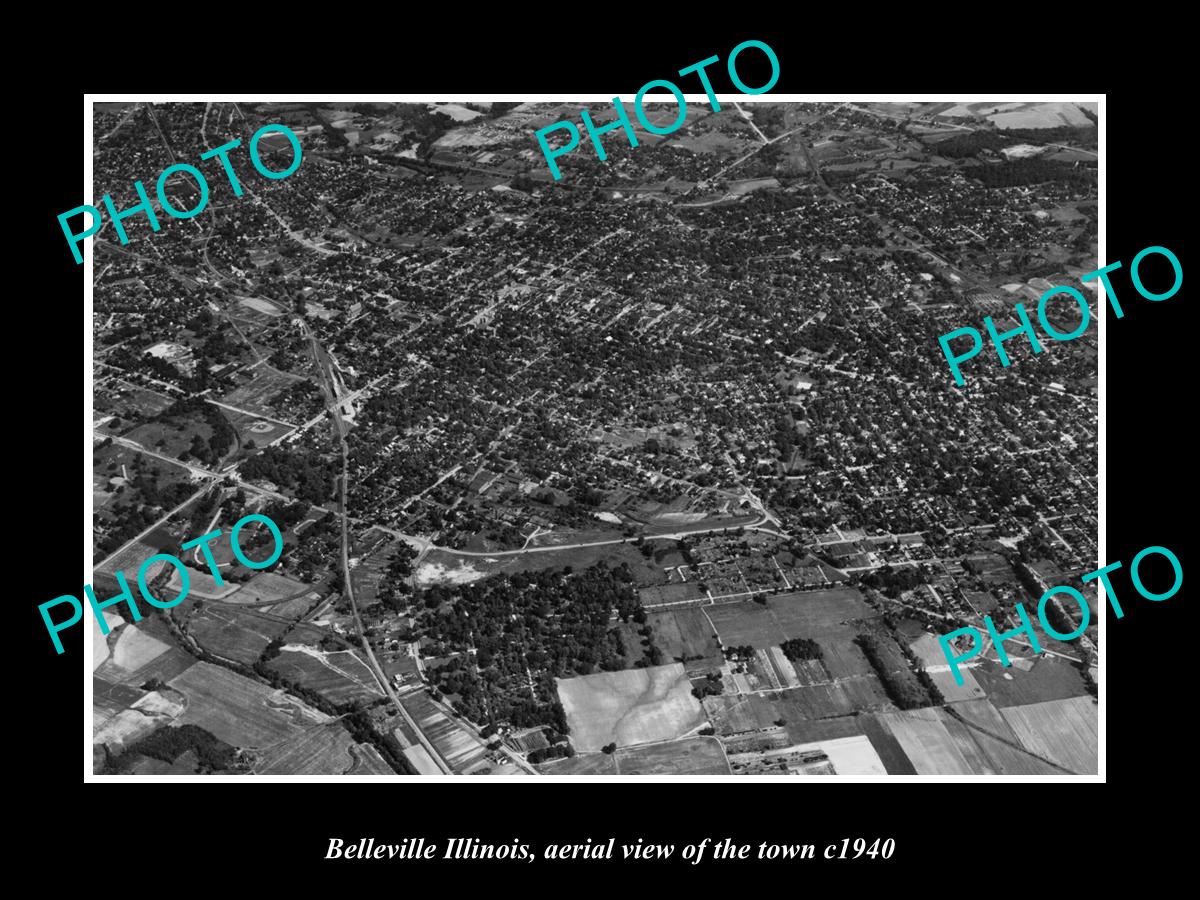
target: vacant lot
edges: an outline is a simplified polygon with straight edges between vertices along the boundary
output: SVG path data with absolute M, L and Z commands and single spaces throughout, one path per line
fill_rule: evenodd
M 716 738 L 701 736 L 673 742 L 619 750 L 614 754 L 620 775 L 726 775 L 731 774 L 722 746 Z
M 1001 709 L 1001 713 L 1019 739 L 1023 746 L 1078 774 L 1096 774 L 1098 770 L 1098 727 L 1097 704 L 1091 697 L 1079 697 Z
M 678 738 L 703 725 L 705 720 L 699 704 L 691 692 L 691 686 L 681 663 L 615 672 L 601 673 L 557 681 L 557 687 L 571 730 L 572 745 L 580 752 L 595 751 L 612 742 L 620 747 Z
M 288 419 L 275 410 L 270 401 L 281 392 L 302 379 L 262 365 L 256 368 L 252 379 L 231 391 L 220 399 L 228 405 L 254 413 L 259 413 L 288 421 Z
M 198 662 L 169 683 L 187 698 L 187 707 L 179 722 L 196 724 L 232 746 L 264 748 L 314 725 L 331 721 L 329 717 L 279 690 L 275 690 L 214 665 Z

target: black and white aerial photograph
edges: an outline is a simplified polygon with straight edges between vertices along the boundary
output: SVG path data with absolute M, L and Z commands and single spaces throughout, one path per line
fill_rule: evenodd
M 685 110 L 662 91 L 639 106 L 625 93 L 626 128 L 611 102 L 573 100 L 284 100 L 91 102 L 91 219 L 73 219 L 90 283 L 92 585 L 99 617 L 82 601 L 90 685 L 91 771 L 85 776 L 164 776 L 185 781 L 271 776 L 660 778 L 1041 776 L 1061 780 L 1100 772 L 1099 631 L 1098 569 L 1100 282 L 1080 278 L 1103 266 L 1097 101 L 801 101 L 794 95 L 720 93 L 719 111 L 689 84 Z M 1068 341 L 1082 320 L 1077 304 L 1058 296 L 1038 315 L 1040 297 L 1060 285 L 1076 289 L 1091 307 L 1092 324 Z M 1056 585 L 1078 586 L 1086 606 L 1059 595 L 1039 610 L 1039 598 Z M 962 383 L 938 339 L 954 331 Z

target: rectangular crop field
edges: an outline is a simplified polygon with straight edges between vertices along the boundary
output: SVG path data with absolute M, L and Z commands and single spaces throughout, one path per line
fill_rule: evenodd
M 310 707 L 281 690 L 276 690 L 209 663 L 198 662 L 170 682 L 170 686 L 187 697 L 187 707 L 179 722 L 199 725 L 232 746 L 265 748 L 279 741 L 294 736 L 311 725 L 329 723 L 330 717 Z
M 362 752 L 362 745 L 356 745 L 346 730 L 337 721 L 325 725 L 308 728 L 293 738 L 275 745 L 265 752 L 253 768 L 256 774 L 281 775 L 396 774 L 384 764 L 382 771 L 360 771 L 367 759 Z M 376 760 L 379 754 L 373 748 L 368 748 Z
M 634 748 L 617 750 L 614 754 L 620 775 L 726 775 L 731 774 L 722 746 L 716 738 L 700 736 L 677 741 Z
M 712 627 L 702 610 L 698 608 L 686 608 L 677 610 L 649 613 L 646 620 L 652 625 L 655 642 L 667 659 L 686 659 L 685 668 L 689 674 L 699 671 L 706 671 L 720 666 L 723 656 Z
M 1030 750 L 1078 774 L 1096 774 L 1098 770 L 1098 718 L 1096 701 L 1088 696 L 1001 709 L 1001 713 L 1023 745 Z
M 339 705 L 361 699 L 370 702 L 382 696 L 382 692 L 367 666 L 353 651 L 325 652 L 305 645 L 287 644 L 276 657 L 267 662 L 267 666 L 289 682 L 314 690 L 334 704 Z
M 256 662 L 269 642 L 283 633 L 288 628 L 288 623 L 223 604 L 210 602 L 199 612 L 193 611 L 187 620 L 187 630 L 201 646 L 222 657 L 251 665 Z

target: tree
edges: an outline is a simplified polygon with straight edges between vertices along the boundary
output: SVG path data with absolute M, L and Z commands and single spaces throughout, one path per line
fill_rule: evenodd
M 610 755 L 614 753 L 617 748 L 617 744 L 614 742 L 606 745 L 601 748 L 603 753 Z

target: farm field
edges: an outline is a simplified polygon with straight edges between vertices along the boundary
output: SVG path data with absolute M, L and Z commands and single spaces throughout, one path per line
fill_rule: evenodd
M 581 776 L 596 775 L 613 775 L 618 774 L 614 756 L 599 752 L 594 753 L 578 754 L 573 757 L 558 759 L 538 766 L 538 770 L 548 775 L 577 775 Z
M 199 613 L 193 608 L 186 621 L 186 630 L 203 647 L 221 657 L 251 665 L 258 659 L 269 642 L 283 633 L 288 627 L 288 623 L 263 616 L 247 610 L 240 610 L 215 603 L 207 603 Z
M 789 720 L 784 728 L 788 737 L 793 744 L 822 744 L 827 741 L 863 735 L 869 741 L 876 756 L 888 774 L 916 775 L 913 765 L 891 732 L 882 726 L 873 714 L 861 714 L 821 720 Z
M 876 675 L 868 674 L 843 678 L 831 684 L 802 686 L 781 691 L 770 695 L 783 718 L 789 720 L 802 718 L 807 719 L 832 718 L 851 714 L 857 711 L 889 710 L 894 708 Z
M 232 746 L 262 748 L 293 736 L 312 725 L 330 722 L 329 717 L 279 690 L 275 690 L 222 668 L 203 662 L 198 662 L 172 680 L 169 685 L 187 698 L 187 708 L 178 721 L 198 725 Z
M 1061 771 L 1004 741 L 1020 746 L 1024 745 L 998 710 L 988 700 L 972 700 L 955 703 L 953 707 L 955 713 L 983 730 L 971 730 L 972 737 L 999 773 L 1005 775 L 1063 775 Z M 984 732 L 998 736 L 993 738 Z
M 384 695 L 367 666 L 353 651 L 326 652 L 304 645 L 286 644 L 278 656 L 266 662 L 267 667 L 288 681 L 315 691 L 336 705 L 362 700 L 370 702 Z
M 109 684 L 139 686 L 153 677 L 166 681 L 181 673 L 195 663 L 195 658 L 181 649 L 166 645 L 164 637 L 152 634 L 145 619 L 138 626 L 139 637 L 134 638 L 130 648 L 131 652 L 123 658 L 128 668 L 119 664 L 111 655 L 111 648 L 122 640 L 129 625 L 123 625 L 111 632 L 109 638 L 110 655 L 96 666 L 93 673 L 95 677 Z M 165 647 L 161 652 L 148 653 L 148 649 L 156 649 L 150 640 Z
M 423 689 L 405 695 L 400 701 L 440 754 L 455 772 L 461 773 L 465 769 L 475 766 L 485 754 L 485 746 L 462 726 L 449 718 L 429 697 Z
M 1096 703 L 1090 696 L 1059 700 L 1002 709 L 1001 714 L 1011 727 L 1023 746 L 1078 774 L 1096 774 L 1098 770 L 1098 716 Z
M 712 628 L 702 610 L 698 608 L 686 608 L 673 611 L 649 613 L 646 621 L 653 626 L 654 641 L 667 659 L 686 659 L 684 666 L 689 675 L 719 668 L 723 660 L 722 652 Z
M 701 736 L 682 740 L 627 749 L 618 749 L 614 755 L 619 775 L 726 775 L 731 774 L 722 746 L 716 738 Z
M 169 645 L 144 632 L 133 624 L 128 624 L 116 631 L 116 638 L 110 648 L 110 658 L 112 665 L 128 672 L 136 672 L 170 649 Z
M 648 609 L 667 604 L 673 604 L 687 601 L 706 600 L 707 595 L 699 588 L 699 581 L 677 582 L 667 584 L 655 584 L 646 586 L 639 589 L 639 598 L 642 604 Z
M 882 776 L 888 773 L 868 738 L 864 735 L 853 735 L 839 738 L 832 738 L 813 743 L 799 745 L 796 749 L 801 751 L 814 750 L 823 751 L 828 757 L 838 775 L 863 776 Z
M 299 775 L 394 774 L 373 748 L 355 744 L 348 732 L 337 721 L 311 727 L 292 738 L 274 745 L 262 753 L 252 770 L 257 774 Z M 356 773 L 351 772 L 356 768 L 360 770 Z
M 950 720 L 957 728 L 953 730 L 937 708 L 924 708 L 879 715 L 878 719 L 895 737 L 920 775 L 964 775 L 997 774 L 986 761 L 965 727 Z
M 748 645 L 757 650 L 765 650 L 789 639 L 802 637 L 816 640 L 823 652 L 822 665 L 832 679 L 840 683 L 846 681 L 848 691 L 860 693 L 862 686 L 851 683 L 866 678 L 878 686 L 874 670 L 854 640 L 876 616 L 855 589 L 835 589 L 783 594 L 771 597 L 765 606 L 750 601 L 705 607 L 704 612 L 712 621 L 723 644 L 739 646 Z M 824 715 L 839 715 L 852 710 L 826 706 Z M 796 674 L 802 684 L 810 680 L 809 674 L 798 669 Z
M 598 750 L 610 742 L 616 742 L 619 747 L 675 739 L 703 725 L 705 721 L 700 705 L 691 693 L 691 686 L 681 663 L 660 666 L 600 673 L 557 681 L 557 689 L 571 729 L 571 743 L 580 753 Z

